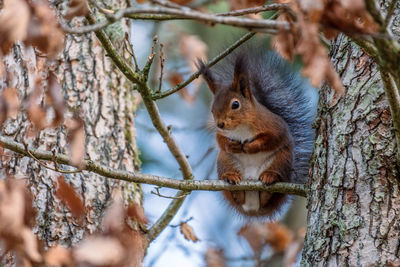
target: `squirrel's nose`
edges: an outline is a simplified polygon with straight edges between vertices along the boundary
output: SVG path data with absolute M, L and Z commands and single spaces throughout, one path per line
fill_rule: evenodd
M 224 128 L 224 122 L 221 122 L 217 124 L 218 127 L 222 129 Z

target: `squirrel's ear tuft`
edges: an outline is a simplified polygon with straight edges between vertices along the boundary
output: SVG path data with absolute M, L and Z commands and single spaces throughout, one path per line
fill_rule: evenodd
M 251 98 L 251 94 L 249 78 L 247 68 L 247 63 L 245 58 L 244 55 L 238 55 L 235 62 L 234 71 L 234 77 L 232 87 L 232 89 L 239 92 L 246 98 L 252 99 Z
M 199 71 L 203 76 L 209 88 L 213 94 L 215 94 L 217 90 L 218 87 L 214 78 L 214 77 L 209 68 L 201 59 L 198 59 L 196 64 Z

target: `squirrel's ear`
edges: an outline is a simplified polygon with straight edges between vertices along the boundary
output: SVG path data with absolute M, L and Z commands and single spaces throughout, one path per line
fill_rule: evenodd
M 247 98 L 251 99 L 251 94 L 249 78 L 246 66 L 247 65 L 244 57 L 242 56 L 238 56 L 235 63 L 234 70 L 234 77 L 232 86 L 233 90 L 240 92 L 245 98 Z
M 218 87 L 214 77 L 209 69 L 202 60 L 198 59 L 197 64 L 199 71 L 203 76 L 209 88 L 213 94 L 215 94 L 217 90 Z

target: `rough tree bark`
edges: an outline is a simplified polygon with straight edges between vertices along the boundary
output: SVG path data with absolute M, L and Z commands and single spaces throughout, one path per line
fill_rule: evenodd
M 14 45 L 11 54 L 3 59 L 10 79 L 7 85 L 3 79 L 0 84 L 0 88 L 13 87 L 17 88 L 21 99 L 27 99 L 34 86 L 35 76 L 40 75 L 46 77 L 50 71 L 55 73 L 62 87 L 67 108 L 66 115 L 77 111 L 85 122 L 86 148 L 86 157 L 110 167 L 133 171 L 138 169 L 138 155 L 136 151 L 134 117 L 136 102 L 132 94 L 132 86 L 108 58 L 94 34 L 66 35 L 64 50 L 57 60 L 48 65 L 38 51 L 22 45 Z M 0 179 L 11 176 L 29 179 L 30 189 L 34 196 L 34 204 L 38 211 L 36 232 L 48 247 L 57 244 L 68 246 L 75 244 L 87 233 L 94 232 L 99 226 L 103 212 L 110 201 L 114 189 L 123 187 L 126 199 L 141 204 L 141 189 L 139 185 L 111 180 L 92 173 L 64 174 L 65 180 L 72 183 L 84 202 L 86 213 L 84 223 L 77 223 L 68 210 L 55 196 L 56 181 L 59 173 L 46 169 L 31 158 L 21 156 L 6 150 L 0 161 Z M 3 127 L 2 135 L 14 138 L 18 141 L 28 143 L 37 148 L 68 154 L 67 140 L 65 127 L 61 126 L 55 129 L 45 129 L 36 137 L 28 137 L 29 122 L 25 112 L 21 112 L 16 120 L 7 122 Z M 111 30 L 115 45 L 121 48 L 124 35 L 129 29 L 127 24 L 116 23 Z M 129 0 L 111 0 L 108 4 L 117 7 L 128 6 Z
M 399 181 L 400 174 L 396 161 L 396 144 L 392 124 L 390 110 L 384 91 L 381 76 L 374 61 L 356 45 L 341 34 L 332 45 L 331 57 L 347 90 L 346 95 L 337 100 L 332 93 L 324 87 L 320 92 L 319 110 L 316 125 L 317 136 L 313 155 L 309 185 L 308 210 L 308 227 L 302 259 L 302 266 L 399 266 L 400 248 L 400 204 Z

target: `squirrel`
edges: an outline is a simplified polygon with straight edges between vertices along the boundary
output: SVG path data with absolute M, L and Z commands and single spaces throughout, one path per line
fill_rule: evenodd
M 267 185 L 279 182 L 306 183 L 309 161 L 313 147 L 314 133 L 312 126 L 316 111 L 316 90 L 287 62 L 275 52 L 261 46 L 248 45 L 242 48 L 237 52 L 230 55 L 211 70 L 200 59 L 198 63 L 199 70 L 214 96 L 211 111 L 217 128 L 216 139 L 220 150 L 217 161 L 218 178 L 235 185 L 243 180 L 260 180 Z M 288 199 L 287 195 L 282 193 L 271 193 L 263 191 L 222 191 L 225 197 L 233 207 L 246 216 L 273 216 Z

